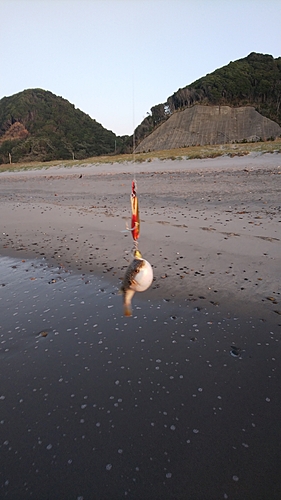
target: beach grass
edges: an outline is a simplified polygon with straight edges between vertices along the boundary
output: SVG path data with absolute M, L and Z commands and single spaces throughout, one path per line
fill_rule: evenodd
M 135 162 L 139 163 L 151 161 L 155 159 L 166 160 L 196 159 L 213 158 L 225 155 L 230 156 L 242 156 L 251 153 L 268 153 L 281 152 L 281 137 L 273 141 L 246 143 L 227 144 L 221 145 L 193 146 L 168 150 L 154 151 L 143 153 L 111 155 L 98 156 L 79 160 L 60 160 L 45 162 L 38 162 L 34 161 L 21 163 L 3 164 L 0 165 L 0 172 L 9 171 L 21 171 L 28 170 L 47 169 L 54 166 L 61 167 L 70 168 L 74 166 L 121 163 Z

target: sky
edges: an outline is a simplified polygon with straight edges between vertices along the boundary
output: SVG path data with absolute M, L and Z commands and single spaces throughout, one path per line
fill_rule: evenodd
M 281 0 L 0 0 L 0 97 L 9 96 L 29 88 L 41 88 L 63 97 L 117 135 L 131 135 L 154 105 L 166 102 L 167 98 L 179 89 L 232 61 L 246 57 L 251 52 L 270 54 L 275 58 L 281 56 Z

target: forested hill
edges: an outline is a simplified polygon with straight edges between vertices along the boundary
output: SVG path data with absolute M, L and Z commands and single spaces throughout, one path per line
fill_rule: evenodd
M 251 53 L 245 58 L 232 62 L 221 68 L 180 89 L 171 96 L 166 101 L 151 108 L 151 112 L 136 129 L 135 134 L 137 144 L 174 113 L 199 103 L 203 105 L 227 105 L 232 107 L 253 106 L 259 113 L 281 125 L 281 57 L 275 59 L 270 55 Z
M 63 159 L 81 159 L 96 155 L 115 153 L 115 149 L 120 147 L 122 139 L 117 137 L 112 131 L 107 130 L 88 115 L 84 113 L 68 101 L 42 89 L 29 89 L 9 97 L 5 97 L 0 100 L 0 163 L 7 163 L 10 158 L 14 162 L 32 160 L 45 161 Z
M 111 131 L 107 130 L 100 124 L 66 100 L 42 89 L 29 89 L 9 97 L 5 97 L 0 100 L 0 163 L 38 160 L 43 161 L 66 159 L 82 159 L 97 155 L 127 152 L 132 150 L 133 138 L 128 136 L 118 137 Z M 281 125 L 281 57 L 275 59 L 270 55 L 252 53 L 246 57 L 233 62 L 180 89 L 168 98 L 166 102 L 153 106 L 151 112 L 135 130 L 135 140 L 137 145 L 176 113 L 192 107 L 197 104 L 208 106 L 252 107 L 262 115 Z M 258 135 L 254 129 L 248 135 L 253 136 Z

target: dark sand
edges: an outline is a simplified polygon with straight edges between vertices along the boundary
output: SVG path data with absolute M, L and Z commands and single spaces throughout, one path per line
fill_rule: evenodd
M 122 317 L 122 298 L 116 293 L 130 256 L 132 240 L 123 230 L 129 217 L 130 172 L 127 165 L 112 167 L 106 176 L 90 168 L 0 175 L 1 206 L 0 291 L 0 416 L 1 482 L 0 497 L 15 500 L 35 499 L 112 500 L 124 498 L 151 500 L 157 499 L 200 500 L 235 499 L 276 500 L 281 498 L 280 349 L 281 324 L 280 289 L 280 156 L 268 154 L 264 157 L 218 161 L 157 163 L 141 165 L 137 176 L 142 219 L 140 248 L 154 267 L 155 280 L 150 290 L 133 298 L 133 318 Z

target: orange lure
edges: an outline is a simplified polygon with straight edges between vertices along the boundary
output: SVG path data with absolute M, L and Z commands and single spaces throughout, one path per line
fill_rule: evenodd
M 132 211 L 131 224 L 131 228 L 132 236 L 135 242 L 139 237 L 140 233 L 140 226 L 139 211 L 138 200 L 136 192 L 136 182 L 132 180 L 132 184 L 131 205 Z

